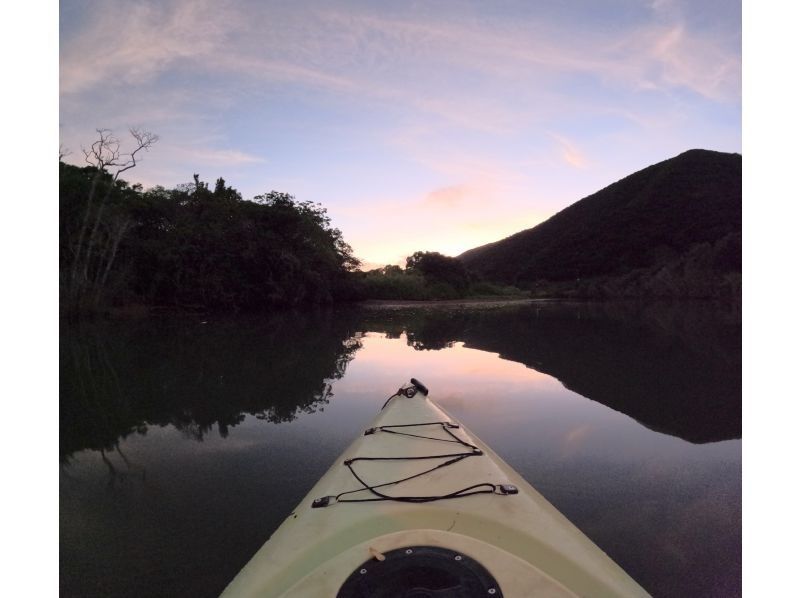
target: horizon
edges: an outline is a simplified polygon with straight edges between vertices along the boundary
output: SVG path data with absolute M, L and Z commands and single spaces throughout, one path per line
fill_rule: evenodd
M 77 164 L 99 128 L 112 129 L 126 148 L 128 126 L 139 126 L 159 135 L 160 141 L 124 179 L 169 188 L 189 181 L 195 172 L 208 182 L 221 176 L 246 199 L 274 189 L 323 205 L 366 268 L 399 263 L 416 250 L 455 255 L 532 227 L 575 202 L 639 170 L 695 148 L 741 154 L 741 4 L 725 2 L 615 1 L 555 7 L 512 2 L 496 5 L 462 2 L 404 7 L 350 2 L 273 6 L 241 0 L 222 2 L 176 0 L 135 4 L 70 2 L 60 3 L 60 138 L 71 152 L 66 161 Z M 104 52 L 92 62 L 85 59 L 99 46 Z

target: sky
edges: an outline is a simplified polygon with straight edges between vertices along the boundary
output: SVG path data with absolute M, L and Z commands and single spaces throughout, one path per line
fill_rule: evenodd
M 576 201 L 640 169 L 693 148 L 742 153 L 741 4 L 735 1 L 632 0 L 400 2 L 271 2 L 251 0 L 203 0 L 117 1 L 61 0 L 59 30 L 59 142 L 70 152 L 65 161 L 80 164 L 99 127 L 111 129 L 129 149 L 128 127 L 142 127 L 161 138 L 135 169 L 125 173 L 129 182 L 170 187 L 191 181 L 194 173 L 211 182 L 221 176 L 247 199 L 274 189 L 322 204 L 366 268 L 397 263 L 418 249 L 453 255 L 533 226 Z

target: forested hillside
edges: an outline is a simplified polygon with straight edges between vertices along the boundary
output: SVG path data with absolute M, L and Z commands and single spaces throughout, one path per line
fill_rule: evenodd
M 696 297 L 737 295 L 740 288 L 741 256 L 741 155 L 691 149 L 676 157 L 643 169 L 575 203 L 534 228 L 522 231 L 503 240 L 467 251 L 458 258 L 477 275 L 496 283 L 513 284 L 536 292 L 596 296 L 689 296 Z

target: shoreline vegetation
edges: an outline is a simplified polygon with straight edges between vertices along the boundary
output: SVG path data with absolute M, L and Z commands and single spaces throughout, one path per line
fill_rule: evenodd
M 741 156 L 695 150 L 641 171 L 579 202 L 535 228 L 455 257 L 420 250 L 407 258 L 405 266 L 389 265 L 366 272 L 322 205 L 298 200 L 288 193 L 273 191 L 246 200 L 220 177 L 212 188 L 195 173 L 192 182 L 169 189 L 159 186 L 146 190 L 118 176 L 136 165 L 136 153 L 158 141 L 154 134 L 131 130 L 138 148 L 125 157 L 119 154 L 119 141 L 102 129 L 99 139 L 86 154 L 88 166 L 80 167 L 60 162 L 60 307 L 63 316 L 138 315 L 166 312 L 249 312 L 356 303 L 368 306 L 407 305 L 490 305 L 546 299 L 721 299 L 741 301 Z M 677 205 L 653 220 L 652 177 L 692 198 L 692 210 L 663 190 L 658 192 Z M 608 252 L 608 244 L 624 245 L 626 254 L 614 254 L 613 269 L 592 268 L 599 247 Z M 716 197 L 723 188 L 723 202 L 716 200 L 704 207 L 687 176 L 702 178 L 703 194 Z M 736 168 L 729 172 L 730 156 L 738 156 L 738 185 Z M 707 211 L 714 213 L 713 227 L 704 226 Z M 618 223 L 620 202 L 626 203 L 622 225 Z M 683 245 L 668 245 L 673 231 Z M 692 225 L 681 228 L 688 216 Z

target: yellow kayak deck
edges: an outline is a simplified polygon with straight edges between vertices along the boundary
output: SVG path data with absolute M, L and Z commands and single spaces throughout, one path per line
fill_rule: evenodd
M 438 547 L 481 564 L 497 584 L 489 593 L 504 597 L 621 596 L 648 596 L 642 588 L 495 453 L 427 397 L 419 393 L 410 399 L 400 394 L 389 401 L 363 436 L 358 437 L 222 593 L 224 597 L 334 597 L 351 576 L 380 576 L 384 555 L 402 548 L 411 555 L 415 547 Z M 448 495 L 473 486 L 474 494 L 441 500 L 409 502 L 376 499 L 376 494 L 420 499 Z M 416 475 L 447 461 L 454 462 L 396 484 L 387 483 Z M 452 458 L 461 453 L 471 453 L 467 458 Z M 374 499 L 367 502 L 343 502 L 361 499 Z M 428 460 L 433 455 L 452 455 Z M 360 460 L 365 457 L 385 460 Z

